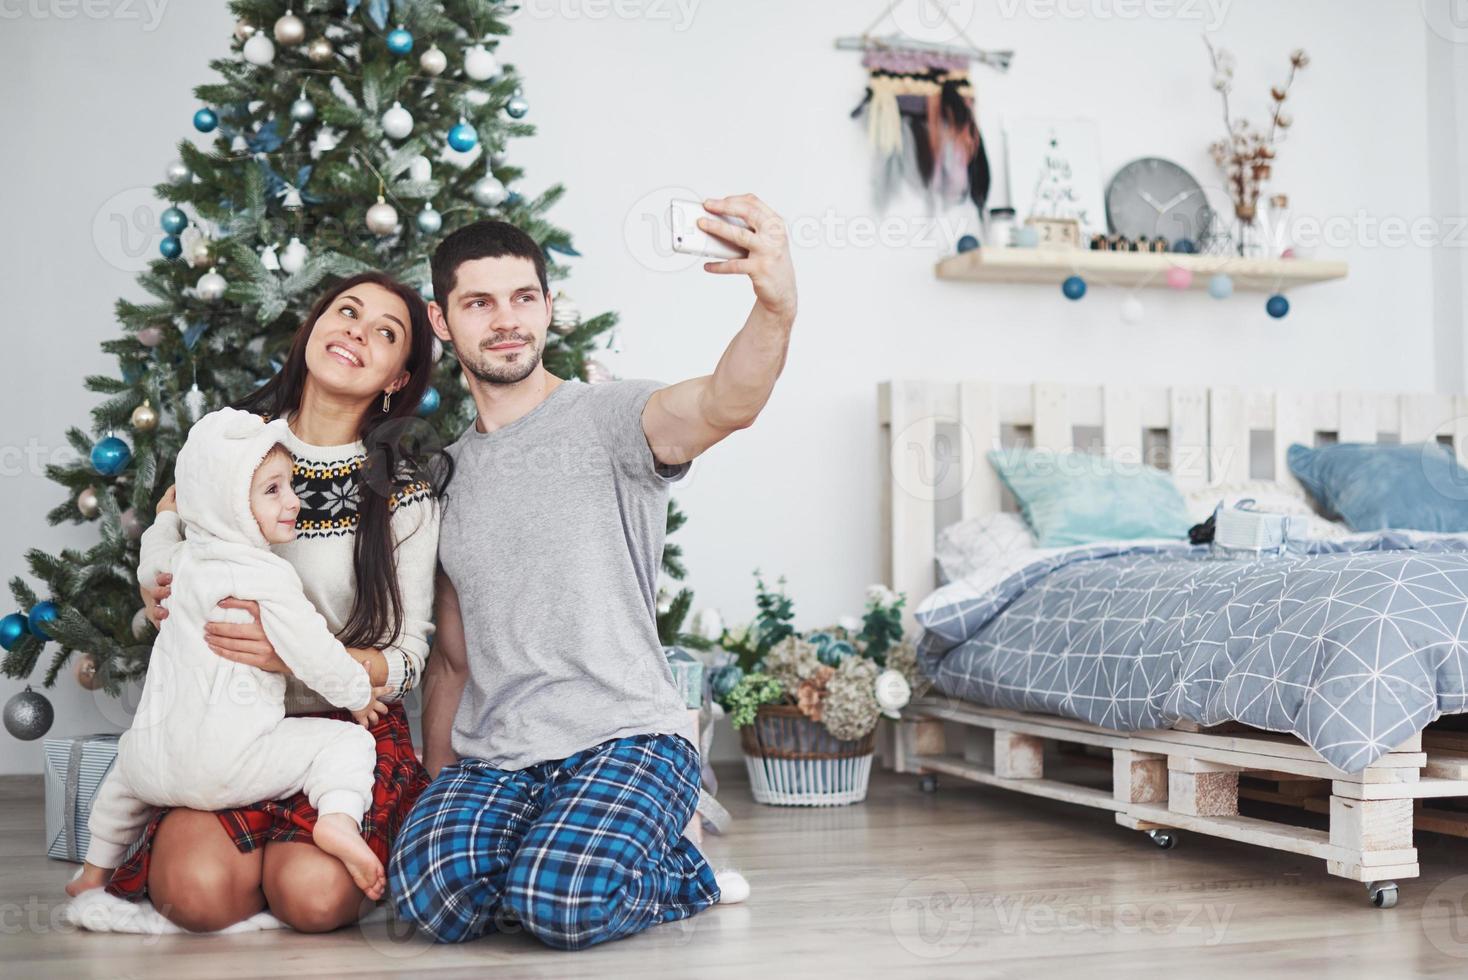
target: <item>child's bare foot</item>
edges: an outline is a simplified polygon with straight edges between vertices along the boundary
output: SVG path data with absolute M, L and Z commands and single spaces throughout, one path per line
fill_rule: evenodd
M 362 837 L 356 823 L 344 813 L 331 813 L 318 817 L 314 832 L 314 840 L 318 847 L 342 861 L 357 886 L 372 900 L 380 900 L 385 890 L 385 872 L 382 864 Z
M 86 863 L 80 876 L 66 885 L 65 890 L 68 895 L 74 898 L 86 891 L 105 886 L 111 869 L 107 869 Z

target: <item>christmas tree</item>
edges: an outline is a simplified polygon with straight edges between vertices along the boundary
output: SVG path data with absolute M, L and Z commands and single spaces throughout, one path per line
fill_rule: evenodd
M 115 694 L 145 672 L 155 632 L 144 614 L 135 575 L 139 538 L 172 480 L 173 462 L 190 426 L 200 415 L 236 401 L 278 370 L 310 304 L 332 278 L 380 268 L 432 295 L 429 256 L 444 235 L 484 216 L 511 221 L 541 244 L 552 280 L 568 274 L 558 257 L 575 257 L 570 235 L 544 218 L 564 192 L 560 184 L 531 199 L 512 189 L 523 172 L 506 162 L 509 139 L 533 135 L 520 77 L 496 56 L 512 6 L 480 0 L 234 0 L 233 56 L 210 62 L 219 80 L 194 89 L 200 108 L 156 192 L 162 202 L 160 255 L 137 280 L 150 299 L 116 303 L 121 334 L 102 347 L 119 362 L 118 376 L 88 376 L 85 387 L 108 397 L 93 410 L 89 431 L 73 428 L 66 434 L 79 459 L 46 471 L 66 491 L 49 522 L 94 523 L 100 540 L 87 550 L 28 551 L 27 564 L 41 591 L 19 576 L 10 585 L 20 611 L 0 619 L 6 675 L 29 678 L 53 640 L 42 683 L 49 687 L 75 656 L 79 681 Z M 553 375 L 595 382 L 611 376 L 591 355 L 617 321 L 611 312 L 583 320 L 570 301 L 558 295 L 543 359 Z M 418 411 L 445 445 L 463 431 L 475 413 L 451 350 L 445 350 Z M 665 643 L 691 641 L 679 631 L 692 594 L 660 599 L 659 631 Z M 674 580 L 684 576 L 676 545 L 666 547 L 663 570 Z M 684 520 L 670 505 L 669 531 Z

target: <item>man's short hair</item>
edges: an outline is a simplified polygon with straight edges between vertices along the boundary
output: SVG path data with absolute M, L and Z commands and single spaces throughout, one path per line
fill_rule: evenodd
M 456 283 L 458 267 L 463 263 L 483 258 L 518 257 L 530 260 L 534 265 L 542 293 L 548 296 L 548 282 L 545 256 L 538 244 L 526 233 L 514 225 L 504 221 L 484 219 L 458 229 L 445 238 L 436 248 L 431 261 L 433 287 L 436 300 L 445 305 Z

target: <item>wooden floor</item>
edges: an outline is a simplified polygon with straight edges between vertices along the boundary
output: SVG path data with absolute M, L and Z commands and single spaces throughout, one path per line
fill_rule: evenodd
M 1361 885 L 1326 876 L 1322 862 L 1185 834 L 1175 851 L 1163 852 L 1104 813 L 948 781 L 933 796 L 920 793 L 914 777 L 877 773 L 866 804 L 817 810 L 757 806 L 738 766 L 723 768 L 720 798 L 738 819 L 732 833 L 706 847 L 714 865 L 733 864 L 746 872 L 754 891 L 748 904 L 721 908 L 611 944 L 572 954 L 551 951 L 522 936 L 497 936 L 454 948 L 392 938 L 384 924 L 314 936 L 272 931 L 236 937 L 144 938 L 71 932 L 56 925 L 55 912 L 74 866 L 41 856 L 42 808 L 38 778 L 0 779 L 0 975 L 19 978 L 66 977 L 226 978 L 316 976 L 367 978 L 407 974 L 440 977 L 796 977 L 965 975 L 1262 977 L 1285 974 L 1386 977 L 1436 975 L 1461 977 L 1468 966 L 1468 845 L 1419 833 L 1424 878 L 1403 883 L 1400 906 L 1385 912 L 1367 906 Z

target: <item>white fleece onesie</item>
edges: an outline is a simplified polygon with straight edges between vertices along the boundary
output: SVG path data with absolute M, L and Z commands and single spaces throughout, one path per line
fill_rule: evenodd
M 176 463 L 176 503 L 187 534 L 182 542 L 168 541 L 174 577 L 168 610 L 150 657 L 144 688 L 131 728 L 120 737 L 117 760 L 93 802 L 87 862 L 103 868 L 116 867 L 158 806 L 183 807 L 209 811 L 283 798 L 303 790 L 319 814 L 343 812 L 360 823 L 371 797 L 376 756 L 375 740 L 361 725 L 332 719 L 284 717 L 285 677 L 215 655 L 204 642 L 205 621 L 254 621 L 242 610 L 219 609 L 217 603 L 228 596 L 258 602 L 262 629 L 296 677 L 337 707 L 360 711 L 371 701 L 371 682 L 365 668 L 348 653 L 307 598 L 296 570 L 272 552 L 249 508 L 249 487 L 259 463 L 288 432 L 284 419 L 267 423 L 247 412 L 225 409 L 204 416 L 190 431 Z M 143 551 L 160 542 L 147 541 L 157 525 L 144 534 Z

